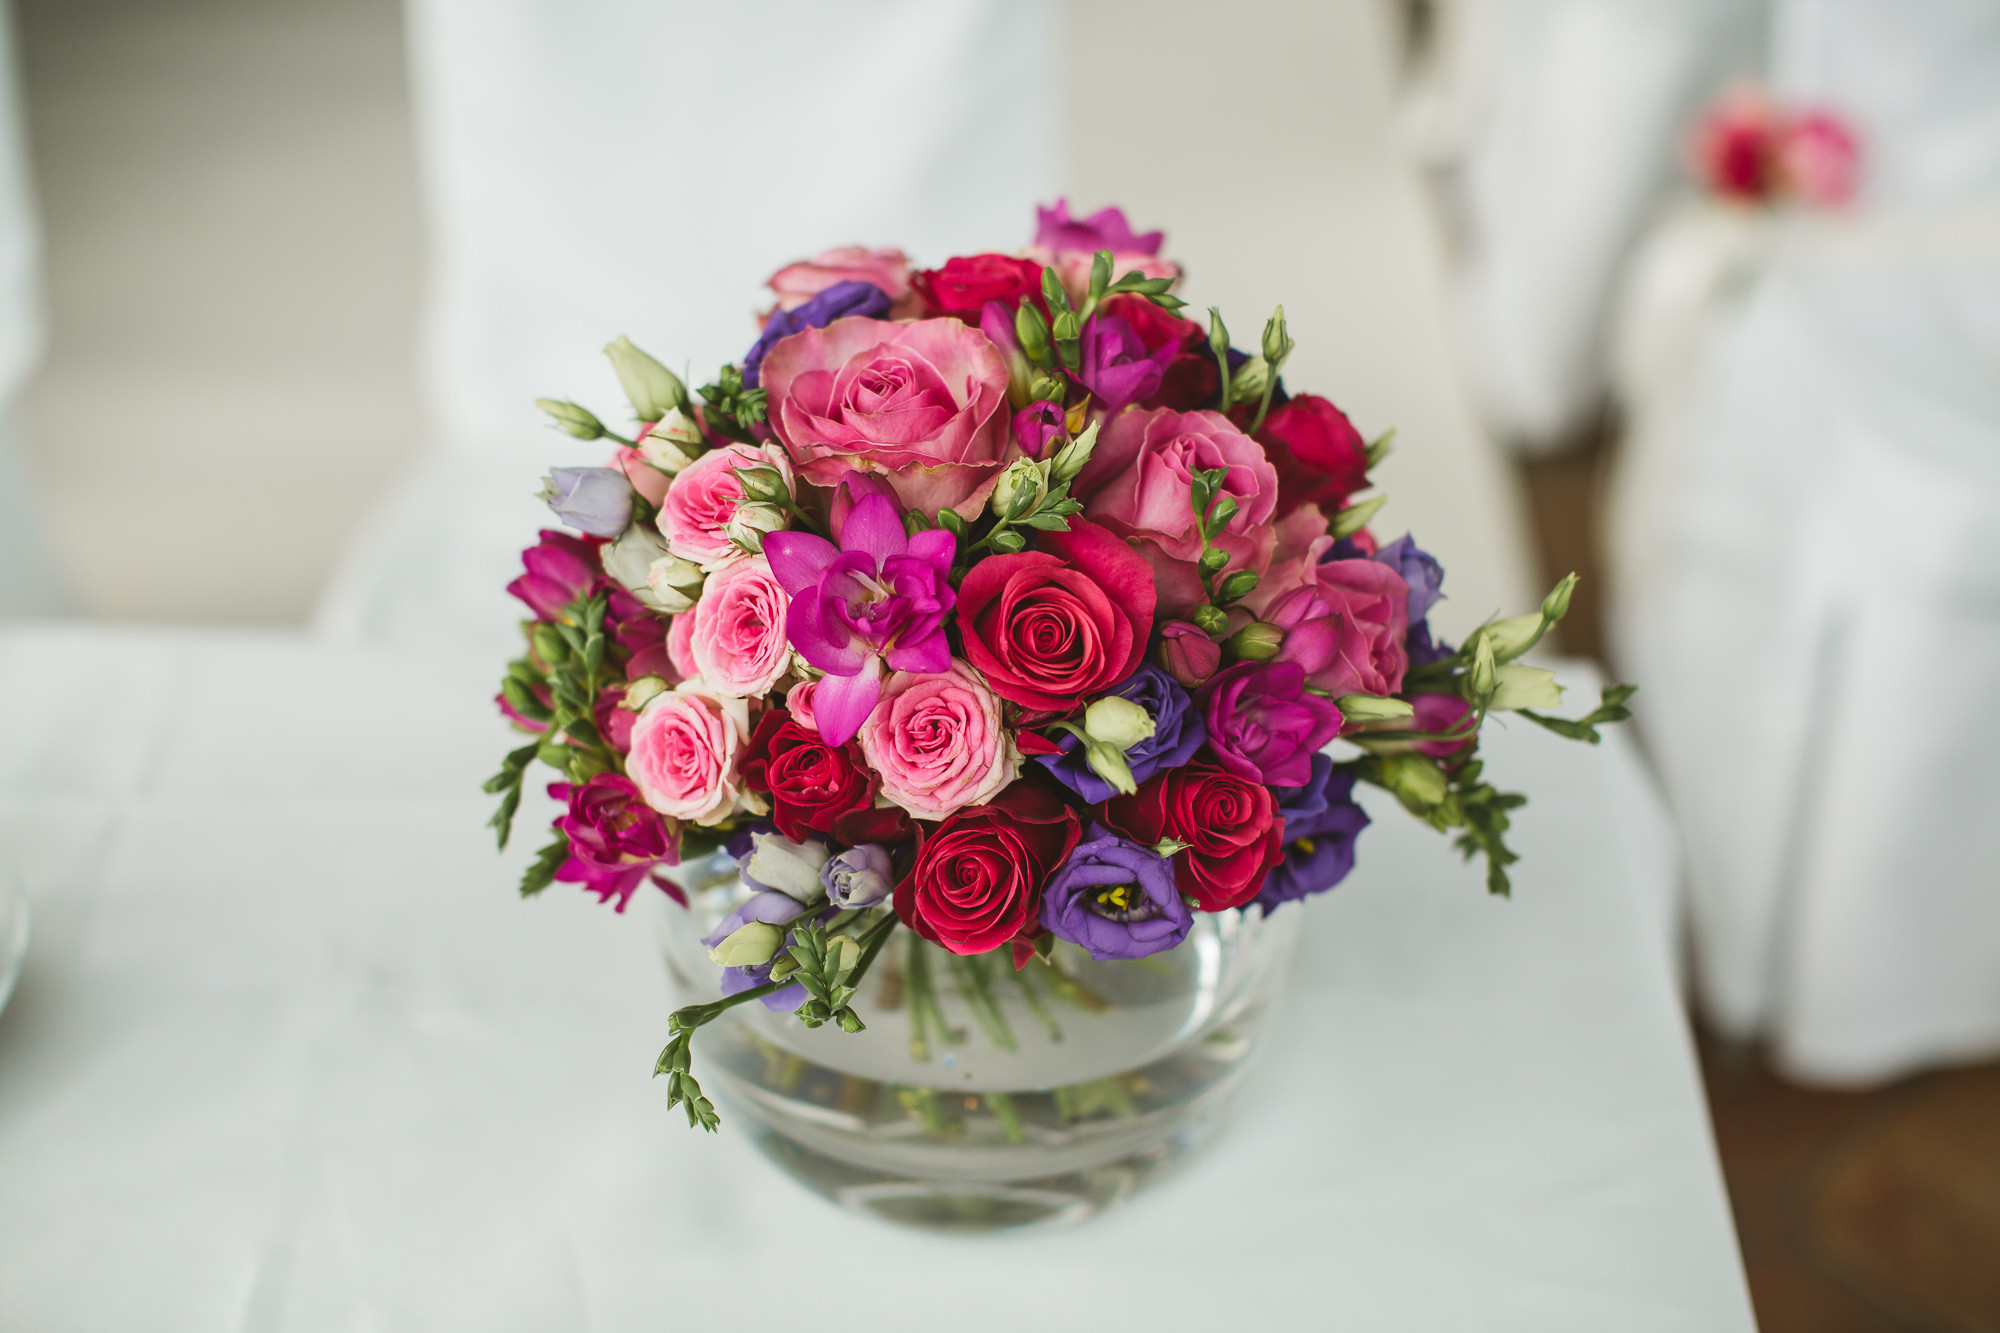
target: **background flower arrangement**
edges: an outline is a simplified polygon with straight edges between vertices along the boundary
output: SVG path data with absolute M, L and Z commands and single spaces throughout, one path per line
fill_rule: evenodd
M 1627 715 L 1621 686 L 1577 721 L 1545 715 L 1561 698 L 1550 673 L 1517 662 L 1565 612 L 1575 578 L 1564 579 L 1535 613 L 1486 623 L 1455 648 L 1428 628 L 1444 572 L 1409 536 L 1381 545 L 1367 527 L 1385 497 L 1358 499 L 1390 438 L 1368 442 L 1327 398 L 1286 392 L 1280 372 L 1293 346 L 1280 308 L 1251 354 L 1234 348 L 1219 311 L 1205 328 L 1180 316 L 1179 270 L 1115 208 L 1075 219 L 1059 200 L 1022 254 L 976 254 L 917 271 L 899 251 L 848 247 L 782 268 L 768 282 L 777 299 L 750 351 L 698 392 L 622 337 L 606 349 L 639 423 L 628 438 L 574 402 L 540 402 L 572 437 L 615 444 L 605 465 L 555 469 L 543 493 L 568 532 L 544 531 L 509 590 L 534 612 L 498 703 L 533 740 L 510 753 L 487 789 L 503 797 L 493 822 L 504 847 L 532 762 L 563 775 L 548 791 L 566 807 L 520 889 L 576 882 L 622 911 L 643 883 L 687 901 L 661 869 L 726 847 L 751 892 L 705 941 L 721 971 L 722 1001 L 678 1010 L 657 1067 L 694 1125 L 718 1123 L 689 1068 L 692 1032 L 752 998 L 809 1024 L 863 1027 L 848 1001 L 897 925 L 959 956 L 1003 951 L 1016 970 L 1047 961 L 1058 938 L 1100 959 L 1137 959 L 1180 945 L 1198 912 L 1271 911 L 1342 881 L 1367 818 L 1351 793 L 1368 781 L 1487 861 L 1490 889 L 1508 891 L 1507 813 L 1525 801 L 1486 782 L 1476 740 L 1488 713 L 1509 710 L 1578 740 Z

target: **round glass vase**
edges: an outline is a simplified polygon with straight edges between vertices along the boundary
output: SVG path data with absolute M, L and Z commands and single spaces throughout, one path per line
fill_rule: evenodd
M 1279 990 L 1296 932 L 1297 911 L 1201 913 L 1181 946 L 1144 959 L 1099 962 L 1066 941 L 1017 972 L 1005 952 L 960 958 L 898 927 L 851 1004 L 868 1028 L 852 1035 L 830 1024 L 817 1029 L 751 1000 L 701 1029 L 694 1041 L 694 1071 L 723 1114 L 724 1130 L 748 1130 L 767 1156 L 808 1187 L 841 1205 L 918 1227 L 970 1231 L 1084 1219 L 1171 1171 L 1211 1138 L 1248 1071 L 1266 1010 Z M 699 941 L 747 894 L 729 857 L 679 867 L 690 910 L 665 903 L 661 936 L 667 967 L 686 1003 L 718 999 L 720 971 Z

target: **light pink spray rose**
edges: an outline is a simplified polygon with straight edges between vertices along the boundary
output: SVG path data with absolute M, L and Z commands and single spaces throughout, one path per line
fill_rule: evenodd
M 813 700 L 820 683 L 816 678 L 798 682 L 786 693 L 785 706 L 793 721 L 808 731 L 818 732 Z
M 743 489 L 733 469 L 769 466 L 778 469 L 789 491 L 794 488 L 789 459 L 777 448 L 735 443 L 705 454 L 676 475 L 660 506 L 656 522 L 674 555 L 709 567 L 741 552 L 726 536 L 726 526 L 743 500 Z
M 849 317 L 781 339 L 764 358 L 760 376 L 769 393 L 771 423 L 803 480 L 831 489 L 850 471 L 884 475 L 902 505 L 932 513 L 950 507 L 969 519 L 976 517 L 1004 467 L 1020 453 L 1009 432 L 1008 371 L 1003 356 L 983 334 L 953 318 L 898 322 Z
M 848 281 L 870 282 L 889 296 L 892 302 L 891 315 L 895 318 L 910 318 L 921 312 L 921 301 L 910 286 L 911 263 L 900 249 L 848 246 L 826 250 L 813 259 L 788 265 L 769 278 L 768 287 L 777 294 L 780 308 L 793 309 L 831 286 Z
M 1407 647 L 1409 586 L 1390 565 L 1366 558 L 1330 561 L 1315 567 L 1313 581 L 1279 596 L 1267 604 L 1261 618 L 1285 631 L 1276 661 L 1295 662 L 1305 669 L 1307 684 L 1337 697 L 1347 694 L 1393 695 L 1400 689 L 1408 664 Z
M 669 660 L 678 679 L 693 679 L 699 677 L 700 671 L 692 650 L 692 637 L 695 626 L 695 615 L 690 611 L 673 616 L 670 620 L 666 640 L 666 647 Z
M 1001 702 L 970 665 L 956 659 L 943 673 L 894 673 L 884 687 L 880 701 L 857 736 L 868 765 L 881 776 L 881 795 L 920 819 L 939 820 L 964 807 L 988 802 L 1017 777 L 1022 759 L 1001 719 Z
M 743 557 L 724 564 L 707 579 L 702 596 L 688 615 L 694 618 L 687 646 L 701 678 L 721 694 L 739 697 L 764 695 L 791 665 L 791 651 L 785 629 L 785 616 L 791 601 L 763 556 Z
M 744 804 L 739 772 L 743 751 L 751 730 L 748 701 L 720 696 L 700 681 L 687 681 L 649 701 L 634 722 L 626 771 L 649 806 L 668 816 L 703 825 L 720 822 Z
M 1277 476 L 1260 445 L 1213 411 L 1179 412 L 1161 409 L 1124 411 L 1104 425 L 1091 458 L 1071 489 L 1084 503 L 1086 516 L 1129 541 L 1152 567 L 1158 592 L 1157 615 L 1180 619 L 1204 601 L 1196 564 L 1202 546 L 1191 505 L 1192 472 L 1197 469 L 1227 468 L 1220 494 L 1235 498 L 1239 509 L 1213 543 L 1230 554 L 1227 572 L 1245 568 L 1263 574 L 1273 549 L 1272 519 L 1277 497 Z
M 656 507 L 660 505 L 668 489 L 671 479 L 667 474 L 649 464 L 639 450 L 621 446 L 616 452 L 610 465 L 619 468 L 645 500 Z

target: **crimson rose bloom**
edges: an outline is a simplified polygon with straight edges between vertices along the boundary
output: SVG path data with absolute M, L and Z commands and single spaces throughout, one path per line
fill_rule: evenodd
M 1016 781 L 991 804 L 968 807 L 946 818 L 920 841 L 912 870 L 895 886 L 894 905 L 900 919 L 922 937 L 961 955 L 982 954 L 1038 927 L 1042 886 L 1080 841 L 1080 826 L 1075 810 L 1034 781 Z
M 987 301 L 999 301 L 1012 313 L 1024 298 L 1030 298 L 1047 318 L 1048 311 L 1041 290 L 1042 265 L 1036 261 L 992 253 L 950 259 L 938 269 L 921 271 L 911 276 L 911 286 L 923 298 L 926 317 L 948 316 L 977 327 Z
M 958 613 L 966 658 L 984 674 L 995 693 L 1026 708 L 1067 712 L 1081 699 L 1125 680 L 1137 667 L 1147 644 L 1156 597 L 1152 570 L 1145 560 L 1104 528 L 1073 515 L 1069 531 L 1042 534 L 1038 550 L 987 558 L 971 568 L 958 592 Z
M 1102 807 L 1100 822 L 1132 841 L 1148 847 L 1169 838 L 1189 845 L 1173 858 L 1176 887 L 1201 910 L 1213 912 L 1244 905 L 1258 894 L 1271 867 L 1283 860 L 1282 821 L 1269 788 L 1229 773 L 1209 760 L 1199 759 L 1189 765 L 1164 771 L 1140 785 L 1135 795 L 1114 797 Z
M 1257 436 L 1278 476 L 1279 499 L 1275 517 L 1281 518 L 1308 503 L 1322 505 L 1330 511 L 1344 506 L 1349 495 L 1367 486 L 1367 445 L 1356 428 L 1332 402 L 1317 395 L 1301 394 L 1272 409 Z
M 819 734 L 799 725 L 782 709 L 772 709 L 761 719 L 749 743 L 742 771 L 745 785 L 770 796 L 777 829 L 786 838 L 801 843 L 814 833 L 832 835 L 847 815 L 871 810 L 878 785 L 876 775 L 865 766 L 854 743 L 831 747 Z

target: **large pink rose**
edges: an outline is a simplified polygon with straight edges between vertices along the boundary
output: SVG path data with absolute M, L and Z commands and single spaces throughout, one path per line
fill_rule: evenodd
M 712 565 L 741 553 L 726 535 L 726 526 L 743 500 L 743 489 L 734 470 L 762 466 L 775 467 L 791 488 L 790 463 L 781 450 L 737 443 L 706 453 L 682 470 L 673 480 L 660 505 L 656 521 L 673 555 L 704 565 Z
M 769 288 L 778 295 L 780 308 L 795 308 L 831 286 L 848 281 L 861 281 L 873 284 L 891 297 L 893 317 L 902 318 L 918 314 L 922 303 L 910 286 L 911 263 L 900 249 L 847 246 L 824 251 L 812 260 L 795 262 L 780 270 L 769 279 Z
M 1215 411 L 1181 412 L 1160 408 L 1149 411 L 1130 409 L 1111 419 L 1103 428 L 1092 456 L 1071 490 L 1085 502 L 1085 515 L 1132 543 L 1154 569 L 1160 615 L 1181 618 L 1204 601 L 1196 564 L 1202 547 L 1191 504 L 1192 473 L 1198 469 L 1227 468 L 1221 494 L 1235 498 L 1239 509 L 1213 543 L 1231 556 L 1226 570 L 1249 569 L 1262 574 L 1270 560 L 1273 545 L 1272 520 L 1277 498 L 1277 477 L 1261 446 Z
M 1407 647 L 1409 586 L 1390 565 L 1371 559 L 1346 559 L 1313 566 L 1313 579 L 1267 602 L 1261 617 L 1286 632 L 1276 660 L 1297 663 L 1305 670 L 1308 684 L 1336 697 L 1353 693 L 1390 696 L 1399 690 L 1408 665 Z
M 762 555 L 728 562 L 708 577 L 701 597 L 689 614 L 693 619 L 688 650 L 701 678 L 721 694 L 739 697 L 765 695 L 790 666 L 791 651 L 785 630 L 785 616 L 791 601 Z
M 718 823 L 736 810 L 741 800 L 740 766 L 750 730 L 748 702 L 719 696 L 699 681 L 688 681 L 648 702 L 634 723 L 626 771 L 649 806 L 668 816 L 700 824 Z
M 804 480 L 831 489 L 851 470 L 884 475 L 902 505 L 932 513 L 950 507 L 968 519 L 976 517 L 1005 465 L 1020 453 L 1009 432 L 1008 371 L 1004 357 L 980 331 L 952 318 L 897 322 L 849 317 L 781 339 L 765 357 L 760 374 L 771 404 L 770 421 Z
M 949 670 L 941 673 L 895 673 L 884 687 L 881 699 L 857 736 L 865 758 L 881 779 L 881 794 L 918 818 L 938 821 L 964 807 L 988 802 L 1018 775 L 1021 758 L 1002 722 L 1000 700 L 968 664 L 954 659 Z

